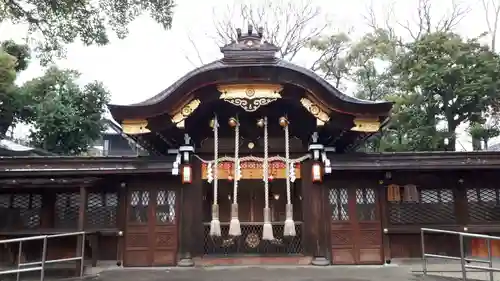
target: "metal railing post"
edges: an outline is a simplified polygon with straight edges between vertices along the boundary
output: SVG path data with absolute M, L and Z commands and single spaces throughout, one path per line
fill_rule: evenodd
M 85 252 L 85 240 L 86 238 L 85 231 L 82 235 L 81 255 L 80 273 L 80 277 L 82 277 L 84 272 Z
M 464 248 L 464 236 L 461 234 L 459 234 L 460 248 L 460 259 L 461 265 L 462 277 L 463 281 L 467 281 L 466 268 L 465 263 L 466 263 L 465 259 Z
M 47 252 L 47 244 L 48 240 L 47 235 L 43 240 L 43 242 L 41 266 L 40 281 L 44 281 L 45 277 L 45 268 Z
M 424 229 L 421 229 L 421 245 L 422 259 L 422 263 L 423 275 L 427 275 L 427 263 L 425 251 L 425 244 L 424 233 Z
M 22 241 L 23 240 L 19 241 L 18 251 L 17 266 L 17 271 L 18 269 L 16 276 L 16 281 L 20 281 L 20 273 L 22 254 Z
M 488 259 L 488 263 L 490 268 L 493 268 L 493 261 L 491 245 L 491 239 L 488 238 L 487 241 L 487 247 Z M 489 272 L 489 277 L 490 281 L 493 281 L 494 279 L 494 272 L 492 271 Z
M 10 239 L 0 240 L 0 245 L 19 243 L 17 259 L 17 265 L 16 269 L 0 270 L 0 276 L 5 275 L 11 275 L 16 274 L 16 280 L 20 281 L 20 275 L 24 272 L 29 272 L 40 271 L 40 280 L 44 281 L 45 277 L 46 264 L 54 264 L 71 261 L 81 261 L 80 272 L 80 277 L 83 277 L 84 273 L 85 251 L 85 245 L 86 233 L 82 231 L 80 232 L 74 232 L 50 235 L 44 235 Z M 74 257 L 48 260 L 47 258 L 48 244 L 48 238 L 56 238 L 74 236 L 80 236 L 81 234 L 83 241 L 81 249 L 77 246 L 76 250 L 81 251 L 81 256 L 78 256 L 78 252 Z M 28 241 L 39 241 L 43 241 L 41 260 L 32 262 L 22 262 L 23 242 Z

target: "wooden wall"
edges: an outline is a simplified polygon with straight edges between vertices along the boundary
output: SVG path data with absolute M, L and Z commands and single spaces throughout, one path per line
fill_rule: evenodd
M 426 172 L 410 171 L 391 171 L 387 172 L 363 173 L 362 177 L 378 184 L 378 192 L 383 198 L 381 205 L 382 227 L 386 230 L 384 236 L 384 253 L 386 261 L 395 258 L 414 258 L 421 257 L 421 244 L 420 231 L 421 227 L 478 233 L 492 234 L 500 231 L 500 186 L 495 179 L 495 171 L 430 171 Z M 458 236 L 438 234 L 425 234 L 426 253 L 453 255 L 459 255 L 459 243 Z M 466 238 L 466 252 L 472 254 L 480 252 L 477 248 L 479 243 Z M 342 177 L 354 180 L 361 177 L 361 173 L 343 173 Z

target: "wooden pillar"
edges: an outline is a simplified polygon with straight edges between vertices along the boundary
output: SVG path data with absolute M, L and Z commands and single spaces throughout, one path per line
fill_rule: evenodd
M 189 200 L 191 207 L 192 218 L 191 231 L 191 239 L 192 243 L 191 246 L 190 251 L 193 256 L 200 256 L 204 254 L 204 237 L 203 214 L 203 185 L 204 183 L 202 179 L 202 163 L 199 159 L 195 158 L 192 160 L 193 166 L 193 183 L 191 189 Z
M 196 221 L 200 216 L 199 211 L 201 207 L 201 202 L 197 202 L 197 199 L 201 199 L 198 195 L 202 183 L 201 178 L 201 164 L 198 159 L 192 159 L 192 183 L 181 185 L 181 203 L 179 248 L 180 259 L 178 265 L 182 267 L 190 267 L 195 265 L 192 259 L 192 255 L 196 250 L 199 239 L 198 234 L 198 228 L 202 225 Z
M 56 193 L 49 189 L 44 189 L 42 193 L 42 199 L 41 216 L 41 220 L 40 224 L 42 229 L 47 229 L 54 228 L 55 209 L 56 197 Z
M 462 227 L 467 226 L 469 222 L 467 193 L 467 185 L 474 185 L 474 183 L 470 182 L 471 178 L 474 182 L 475 178 L 470 177 L 469 181 L 460 180 L 461 178 L 458 173 L 453 173 L 443 176 L 446 182 L 446 186 L 452 189 L 455 205 L 454 203 L 455 209 L 456 223 Z M 463 231 L 463 229 L 459 229 L 458 231 Z
M 328 250 L 327 240 L 325 236 L 324 217 L 323 191 L 324 187 L 323 184 L 312 183 L 312 176 L 311 172 L 313 160 L 306 160 L 301 166 L 302 191 L 303 197 L 303 218 L 304 216 L 303 236 L 304 254 L 313 256 L 312 265 L 327 265 L 330 263 L 326 258 L 325 254 Z
M 315 251 L 316 237 L 313 228 L 315 224 L 313 220 L 312 201 L 311 191 L 312 187 L 312 177 L 311 173 L 312 165 L 312 160 L 305 160 L 301 165 L 301 171 L 300 169 L 301 177 L 302 209 L 303 213 L 302 239 L 303 251 L 305 255 L 314 255 Z
M 388 184 L 382 180 L 379 180 L 378 188 L 378 197 L 380 209 L 380 215 L 382 231 L 383 231 L 382 236 L 383 251 L 384 259 L 384 263 L 390 263 L 392 258 L 391 250 L 390 245 L 390 238 L 388 234 L 387 230 L 389 226 L 389 214 L 388 209 L 387 192 L 387 188 Z
M 88 195 L 87 187 L 85 186 L 81 186 L 80 189 L 79 215 L 78 220 L 78 231 L 84 231 L 85 229 L 86 215 L 87 199 Z M 77 246 L 76 253 L 77 251 L 77 256 L 81 256 L 83 254 L 82 251 L 82 247 L 84 247 L 85 243 L 84 237 L 82 235 L 78 235 L 80 236 L 77 236 Z M 76 275 L 79 276 L 84 273 L 82 272 L 81 271 L 82 267 L 82 263 L 84 263 L 84 259 L 81 261 L 77 261 L 76 266 Z
M 117 249 L 117 266 L 123 265 L 125 248 L 125 236 L 126 232 L 127 212 L 128 203 L 127 198 L 128 187 L 126 182 L 120 182 L 118 192 L 118 205 L 117 226 L 118 230 Z

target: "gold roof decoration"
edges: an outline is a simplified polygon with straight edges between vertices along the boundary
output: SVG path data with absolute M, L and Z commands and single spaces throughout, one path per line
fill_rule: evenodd
M 300 101 L 303 107 L 315 117 L 316 119 L 317 126 L 322 126 L 327 122 L 330 120 L 330 116 L 324 111 L 315 103 L 309 99 L 307 98 L 302 98 Z
M 147 128 L 148 122 L 147 120 L 123 120 L 121 126 L 122 124 L 122 129 L 125 134 L 133 135 L 150 133 L 151 131 Z
M 174 115 L 171 120 L 178 128 L 184 128 L 185 124 L 185 120 L 200 106 L 201 102 L 199 99 L 194 99 L 187 104 L 181 108 L 181 110 Z
M 221 94 L 219 98 L 239 107 L 248 112 L 253 112 L 262 106 L 264 106 L 282 97 L 280 93 L 283 89 L 282 85 L 274 84 L 229 84 L 227 85 L 219 85 L 217 88 Z
M 360 118 L 355 118 L 354 121 L 354 127 L 351 128 L 351 131 L 364 132 L 378 132 L 380 129 L 380 123 L 378 119 Z

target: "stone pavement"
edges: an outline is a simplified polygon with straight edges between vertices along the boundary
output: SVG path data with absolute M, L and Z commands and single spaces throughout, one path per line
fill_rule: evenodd
M 98 281 L 162 281 L 166 280 L 173 281 L 231 281 L 233 280 L 244 281 L 328 281 L 404 281 L 411 277 L 408 273 L 403 271 L 397 267 L 387 267 L 383 268 L 377 267 L 334 267 L 320 268 L 307 266 L 301 267 L 282 267 L 261 266 L 257 267 L 212 267 L 185 269 L 126 269 L 107 271 L 102 272 L 93 280 Z
M 206 281 L 229 281 L 233 280 L 244 281 L 340 281 L 461 281 L 460 264 L 454 261 L 448 262 L 430 262 L 427 270 L 432 271 L 429 276 L 421 276 L 421 263 L 417 260 L 411 261 L 395 261 L 392 265 L 380 266 L 331 266 L 325 267 L 303 266 L 269 266 L 215 266 L 188 268 L 120 268 L 111 265 L 88 269 L 86 280 L 99 281 Z M 489 274 L 484 272 L 468 272 L 468 280 L 489 280 Z M 500 274 L 495 274 L 495 281 L 500 281 Z M 494 267 L 500 267 L 500 263 L 496 263 Z

